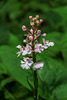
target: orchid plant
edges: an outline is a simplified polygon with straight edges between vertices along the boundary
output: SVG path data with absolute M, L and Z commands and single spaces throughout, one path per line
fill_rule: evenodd
M 22 61 L 21 59 L 21 67 L 24 69 L 30 69 L 32 67 L 33 71 L 34 69 L 33 77 L 34 83 L 34 87 L 33 92 L 34 100 L 38 100 L 38 94 L 37 96 L 38 92 L 38 83 L 37 70 L 42 69 L 44 64 L 44 62 L 38 61 L 36 61 L 36 58 L 37 54 L 41 53 L 43 51 L 49 47 L 52 46 L 54 46 L 54 43 L 52 42 L 47 41 L 43 38 L 46 37 L 46 33 L 41 34 L 41 30 L 38 30 L 39 25 L 44 21 L 41 19 L 39 19 L 39 15 L 35 15 L 37 16 L 33 18 L 32 16 L 29 16 L 30 21 L 31 29 L 29 29 L 24 25 L 22 26 L 22 30 L 25 31 L 29 32 L 27 33 L 29 34 L 25 34 L 26 38 L 26 39 L 22 41 L 26 44 L 25 48 L 23 45 L 23 47 L 20 45 L 17 46 L 17 48 L 21 51 L 17 52 L 18 56 L 16 57 L 19 57 L 22 53 L 23 59 Z M 39 36 L 42 40 L 42 44 L 38 42 L 38 40 Z M 27 55 L 26 57 L 24 56 Z M 33 65 L 33 67 L 31 66 Z

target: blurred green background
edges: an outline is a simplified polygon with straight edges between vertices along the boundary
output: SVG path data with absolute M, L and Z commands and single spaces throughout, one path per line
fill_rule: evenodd
M 42 54 L 36 59 L 42 59 L 45 64 L 43 69 L 38 71 L 39 85 L 39 90 L 38 88 L 39 96 L 40 100 L 67 100 L 67 0 L 0 0 L 0 100 L 33 100 L 33 94 L 31 91 L 27 82 L 27 76 L 32 86 L 33 84 L 33 75 L 31 70 L 23 70 L 20 66 L 20 59 L 21 61 L 22 57 L 17 58 L 16 52 L 18 51 L 16 48 L 16 46 L 20 44 L 22 45 L 23 44 L 24 34 L 27 32 L 23 32 L 21 27 L 23 26 L 21 25 L 25 25 L 29 28 L 30 28 L 29 21 L 28 17 L 32 15 L 33 16 L 39 15 L 44 21 L 41 25 L 40 28 L 42 31 L 42 33 L 47 33 L 46 40 L 49 40 L 54 42 L 55 43 L 54 47 L 50 47 L 46 52 L 47 53 L 42 52 Z

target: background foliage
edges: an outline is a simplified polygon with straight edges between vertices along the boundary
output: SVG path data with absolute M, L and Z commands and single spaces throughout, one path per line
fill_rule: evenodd
M 16 53 L 17 51 L 16 46 L 20 44 L 21 44 L 22 46 L 23 42 L 25 32 L 23 32 L 21 28 L 23 24 L 30 28 L 29 23 L 29 18 L 28 20 L 29 15 L 35 16 L 35 15 L 39 14 L 40 18 L 43 18 L 44 22 L 42 23 L 40 27 L 42 31 L 43 32 L 47 33 L 47 37 L 46 38 L 55 43 L 55 45 L 54 47 L 50 47 L 47 51 L 43 52 L 37 59 L 42 59 L 45 63 L 44 67 L 43 69 L 38 71 L 39 85 L 39 89 L 38 89 L 40 100 L 67 100 L 67 0 L 0 0 L 0 100 L 33 100 L 33 94 L 31 91 L 27 82 L 27 77 L 32 85 L 33 87 L 33 75 L 31 70 L 23 70 L 20 66 L 20 59 L 22 59 L 22 57 L 21 56 L 18 60 Z

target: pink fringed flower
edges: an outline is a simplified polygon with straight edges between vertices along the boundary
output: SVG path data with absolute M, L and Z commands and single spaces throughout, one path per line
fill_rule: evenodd
M 20 44 L 19 46 L 18 44 L 17 48 L 21 50 L 18 52 L 17 51 L 18 56 L 17 56 L 18 58 L 23 51 L 23 49 Z
M 36 62 L 38 63 L 34 63 L 33 68 L 33 70 L 38 70 L 43 68 L 44 63 L 42 62 Z
M 28 58 L 30 57 L 24 58 L 26 57 L 22 58 L 25 60 L 23 62 L 21 59 L 21 67 L 24 69 L 30 69 L 30 67 L 33 63 L 32 59 Z
M 44 50 L 44 46 L 41 44 L 37 43 L 36 45 L 35 43 L 35 50 L 34 51 L 38 53 L 42 53 L 40 52 Z

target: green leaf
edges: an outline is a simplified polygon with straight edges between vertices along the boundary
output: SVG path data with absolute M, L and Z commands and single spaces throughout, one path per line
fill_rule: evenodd
M 7 73 L 6 69 L 5 69 L 3 64 L 0 63 L 0 75 L 3 74 L 7 74 Z
M 0 46 L 0 56 L 2 60 L 2 62 L 3 62 L 5 66 L 4 66 L 7 70 L 13 77 L 14 78 L 23 85 L 27 88 L 29 88 L 30 90 L 28 83 L 27 84 L 27 79 L 29 72 L 29 71 L 21 68 L 20 65 L 20 60 L 21 59 L 17 58 L 16 52 L 18 51 L 14 48 L 6 46 L 2 46 L 1 48 Z M 30 76 L 30 75 L 29 74 L 29 76 Z
M 24 38 L 24 32 L 22 31 L 22 28 L 21 29 L 22 25 L 21 26 L 20 25 L 19 26 L 17 22 L 13 22 L 9 25 L 9 29 L 11 32 L 12 33 L 10 36 L 11 38 L 13 38 L 13 35 L 19 38 L 18 38 L 22 44 Z M 12 35 L 12 34 L 14 34 Z M 14 42 L 16 42 L 14 41 Z
M 43 69 L 38 71 L 39 83 L 39 92 L 40 96 L 44 97 L 42 98 L 48 98 L 46 99 L 51 100 L 49 99 L 50 97 L 53 98 L 55 100 L 55 96 L 52 94 L 54 89 L 62 84 L 66 84 L 67 83 L 66 78 L 67 80 L 67 69 L 62 62 L 59 62 L 50 58 L 46 58 L 46 60 L 44 56 L 43 57 L 41 56 L 43 62 L 45 63 Z
M 53 91 L 55 95 L 57 98 L 57 100 L 67 100 L 67 84 L 62 84 L 64 85 L 61 85 L 58 87 Z
M 34 11 L 37 9 L 43 12 L 43 13 L 49 10 L 49 9 L 48 5 L 45 5 L 40 3 L 36 1 L 32 1 L 25 6 L 24 7 L 25 10 L 30 8 L 34 9 Z M 34 5 L 34 6 L 33 7 L 33 5 Z
M 12 46 L 16 47 L 17 45 L 21 44 L 18 38 L 19 37 L 14 36 L 16 35 L 10 34 L 9 45 Z
M 22 14 L 22 13 L 21 9 L 20 11 L 21 3 L 17 1 L 19 0 L 10 0 L 8 1 L 7 1 L 1 9 L 0 13 L 3 17 L 4 15 L 5 17 L 6 13 L 10 13 L 9 14 L 10 19 L 14 19 L 13 20 L 15 19 Z
M 35 100 L 31 97 L 30 97 L 25 100 Z
M 59 7 L 52 10 L 56 12 L 59 14 L 63 17 L 63 21 L 62 19 L 61 24 L 64 25 L 66 23 L 67 19 L 67 6 L 63 7 Z
M 23 86 L 17 82 L 15 82 L 12 86 L 10 90 L 12 94 L 17 100 L 19 99 L 22 100 L 19 98 L 23 98 L 27 96 L 30 91 Z M 10 86 L 9 87 L 10 89 Z M 19 92 L 18 93 L 18 91 L 19 91 Z
M 4 87 L 5 97 L 6 99 L 15 100 L 16 100 L 14 96 L 5 88 Z
M 27 81 L 32 91 L 34 90 L 33 86 L 32 86 L 30 81 L 29 81 L 27 77 Z
M 63 4 L 67 4 L 67 0 L 61 0 L 59 1 Z
M 5 24 L 1 24 L 0 27 L 0 45 L 4 44 L 8 44 L 9 38 L 9 33 L 10 33 L 7 29 L 6 25 Z
M 2 88 L 7 84 L 13 81 L 15 79 L 9 78 L 5 78 L 7 79 L 3 79 L 0 84 L 1 88 Z
M 67 34 L 66 32 L 62 38 L 61 45 L 61 49 L 64 59 L 66 66 L 67 64 Z

